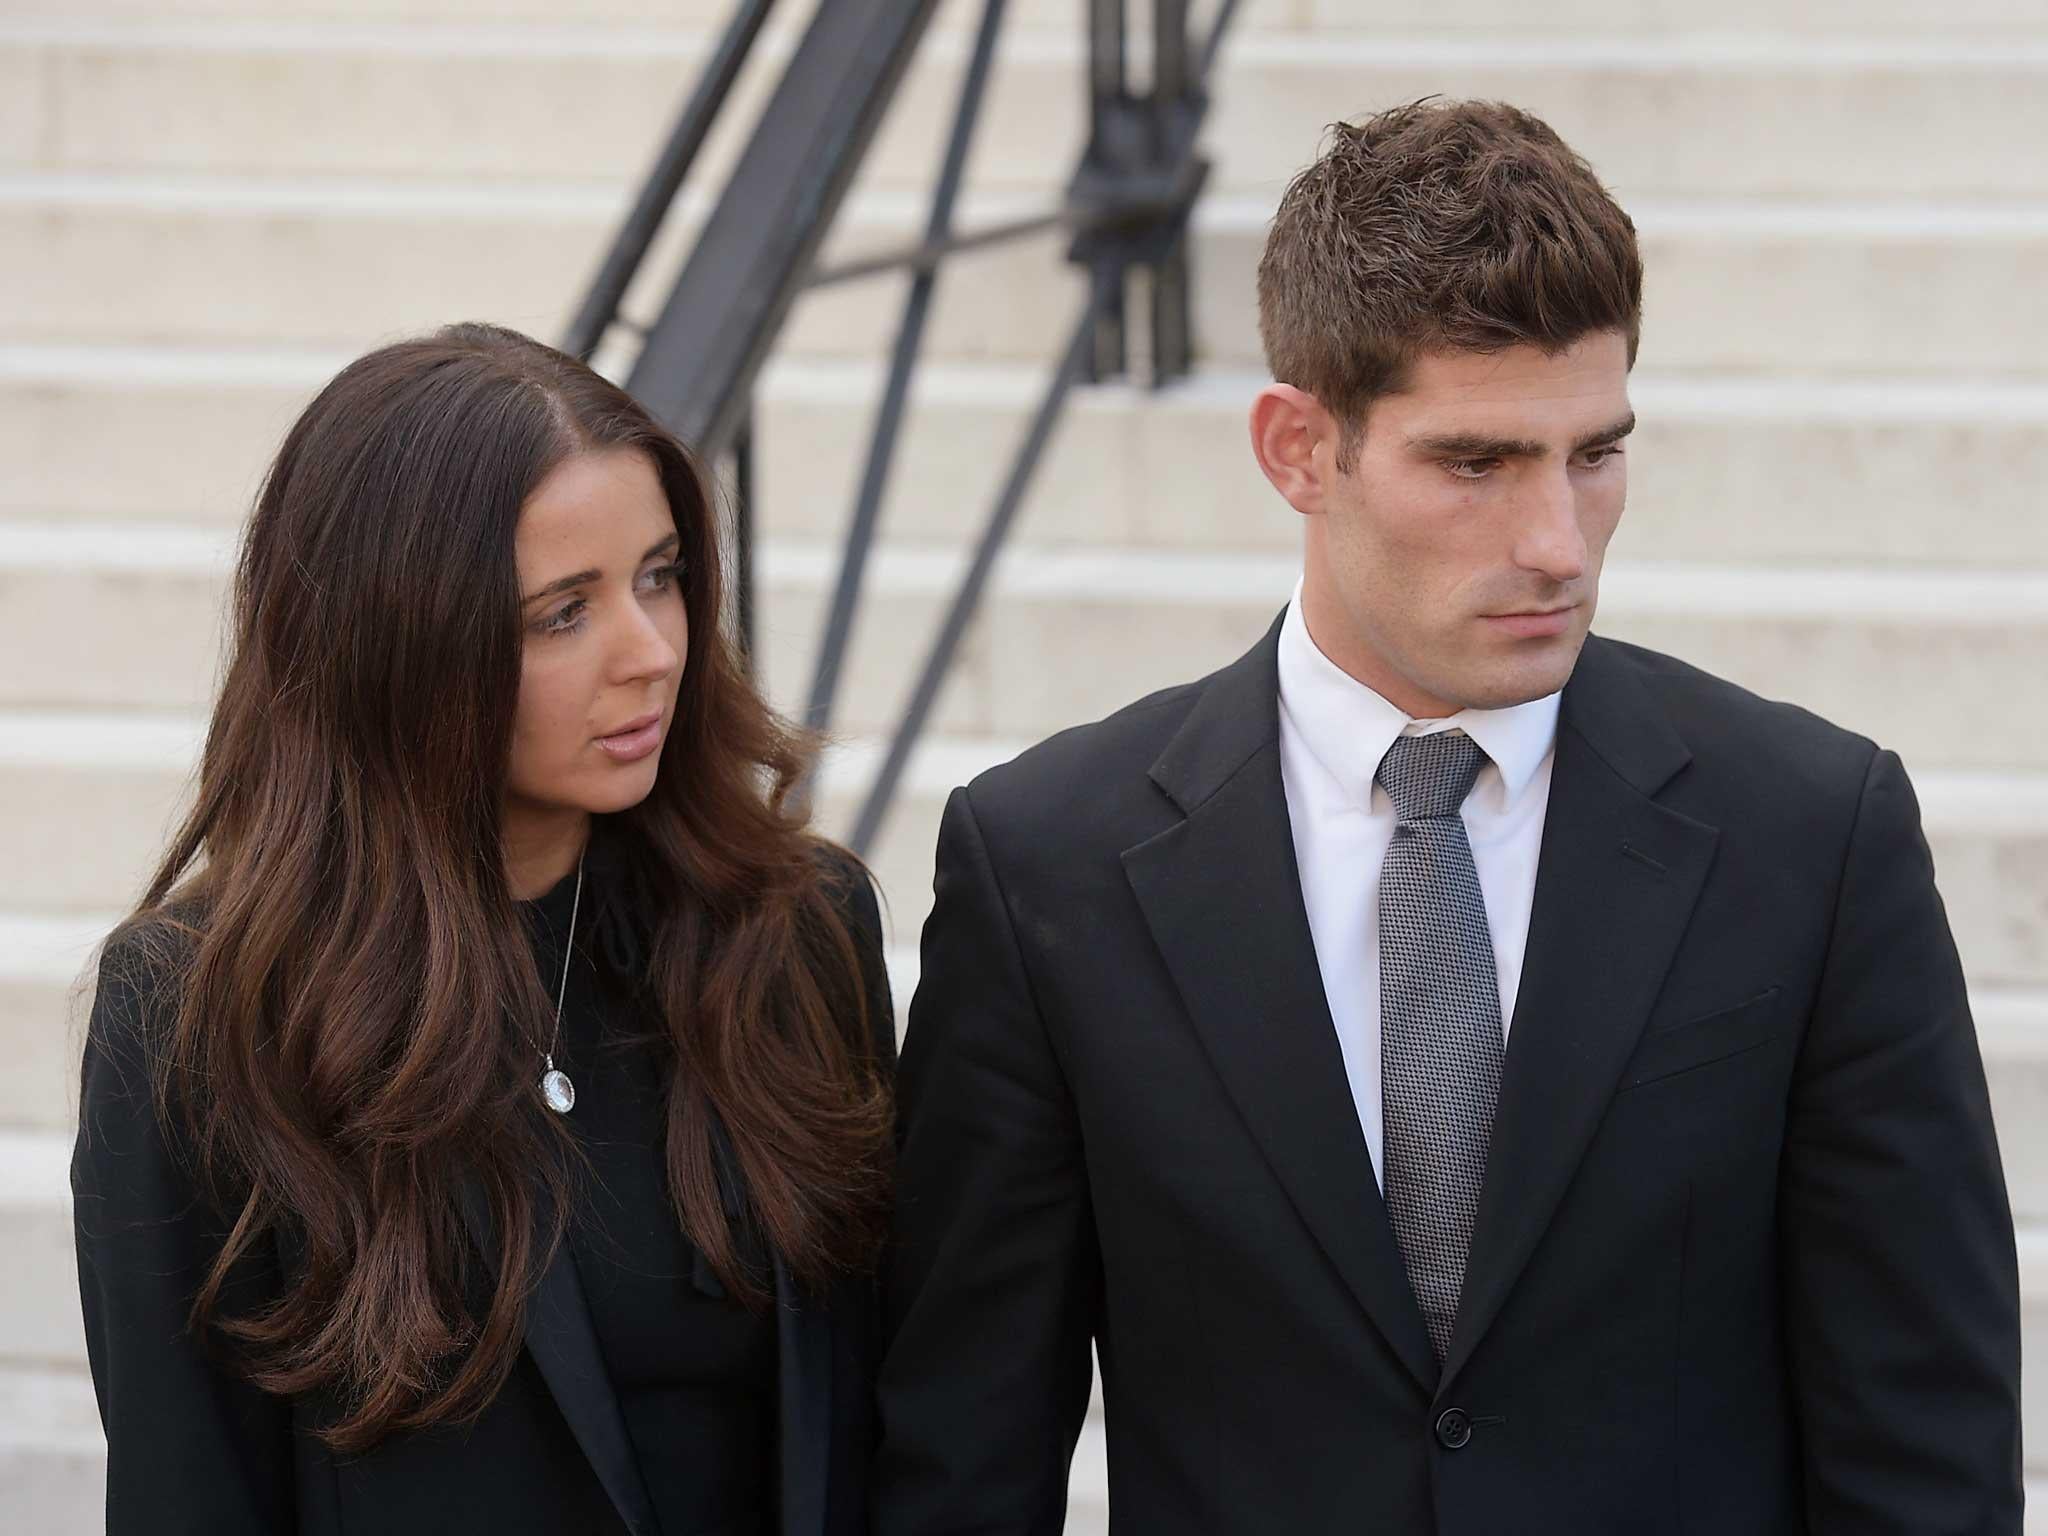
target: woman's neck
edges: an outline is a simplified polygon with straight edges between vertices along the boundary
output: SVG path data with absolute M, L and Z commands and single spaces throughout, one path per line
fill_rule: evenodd
M 504 866 L 508 887 L 514 900 L 531 900 L 545 893 L 574 871 L 590 836 L 591 816 L 579 810 L 530 811 L 515 815 L 508 808 L 503 833 Z

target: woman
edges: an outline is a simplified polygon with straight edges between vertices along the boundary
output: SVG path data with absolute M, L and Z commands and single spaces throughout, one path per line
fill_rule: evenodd
M 109 1446 L 109 1531 L 845 1533 L 864 1530 L 872 1266 L 885 1204 L 893 1030 L 874 893 L 854 861 L 806 832 L 790 801 L 801 745 L 750 690 L 721 632 L 717 536 L 706 486 L 682 447 L 626 395 L 569 357 L 501 329 L 466 325 L 374 352 L 340 373 L 289 432 L 260 496 L 236 578 L 233 644 L 191 811 L 136 912 L 106 945 L 89 1034 L 73 1180 L 85 1330 Z

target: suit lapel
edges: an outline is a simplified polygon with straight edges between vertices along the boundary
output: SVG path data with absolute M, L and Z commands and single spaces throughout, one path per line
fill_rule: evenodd
M 559 1243 L 537 1280 L 526 1309 L 525 1344 L 572 1433 L 628 1530 L 636 1536 L 651 1536 L 659 1529 L 600 1347 L 567 1240 Z M 495 1268 L 500 1252 L 489 1202 L 474 1181 L 464 1181 L 460 1191 L 460 1211 L 472 1240 L 487 1262 Z
M 1124 854 L 1125 872 L 1205 1048 L 1261 1149 L 1316 1240 L 1398 1357 L 1425 1390 L 1433 1388 L 1438 1371 L 1387 1220 L 1348 1083 L 1303 904 L 1278 756 L 1277 623 L 1261 645 L 1213 680 L 1151 773 L 1186 818 Z
M 1504 1064 L 1502 1088 L 1456 1330 L 1442 1376 L 1447 1387 L 1493 1321 L 1543 1233 L 1598 1127 L 1683 936 L 1714 855 L 1719 831 L 1656 803 L 1652 796 L 1691 760 L 1689 753 L 1614 650 L 1591 638 L 1565 691 L 1522 976 Z

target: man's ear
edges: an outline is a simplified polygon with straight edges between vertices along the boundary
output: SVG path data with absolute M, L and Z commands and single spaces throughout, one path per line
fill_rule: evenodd
M 1252 403 L 1249 422 L 1254 455 L 1268 481 L 1297 512 L 1312 516 L 1324 511 L 1326 476 L 1333 472 L 1337 445 L 1336 421 L 1314 396 L 1294 386 L 1274 382 L 1261 390 Z

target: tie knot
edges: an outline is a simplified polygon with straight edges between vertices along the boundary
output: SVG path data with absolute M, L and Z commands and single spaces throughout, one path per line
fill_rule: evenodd
M 1375 778 L 1392 799 L 1398 822 L 1405 823 L 1457 815 L 1487 757 L 1482 748 L 1462 731 L 1445 731 L 1424 735 L 1402 735 L 1396 738 L 1380 764 Z

